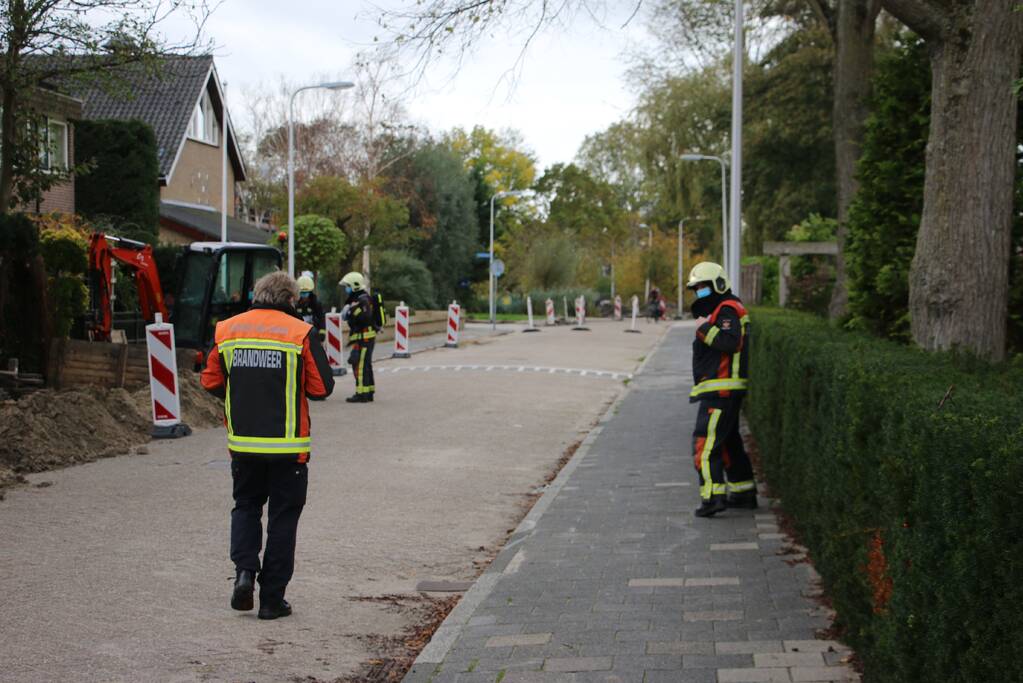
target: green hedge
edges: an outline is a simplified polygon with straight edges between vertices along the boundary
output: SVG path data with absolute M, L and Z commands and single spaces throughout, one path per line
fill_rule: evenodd
M 159 210 L 159 167 L 155 134 L 148 125 L 140 121 L 98 120 L 82 120 L 75 123 L 75 158 L 77 162 L 90 165 L 90 169 L 76 178 L 76 210 L 90 220 L 105 219 L 110 221 L 117 235 L 155 243 L 158 232 Z
M 802 314 L 763 309 L 755 310 L 748 414 L 761 451 L 769 482 L 798 527 L 831 596 L 847 639 L 863 657 L 869 683 L 1023 681 L 1023 660 L 1018 655 L 1023 626 L 1023 363 L 993 367 L 966 357 L 927 353 L 873 338 L 834 330 L 825 321 Z

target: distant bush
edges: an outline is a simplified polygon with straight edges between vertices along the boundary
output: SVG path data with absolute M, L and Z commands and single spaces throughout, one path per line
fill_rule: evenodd
M 405 252 L 385 250 L 376 255 L 371 284 L 373 291 L 379 293 L 388 301 L 403 301 L 412 308 L 425 309 L 435 309 L 438 305 L 435 299 L 433 277 L 424 262 Z
M 956 683 L 1023 680 L 1023 661 L 1018 657 L 1019 607 L 1023 600 L 1023 514 L 1019 509 L 1023 483 L 1023 365 L 990 366 L 967 357 L 928 353 L 857 333 L 843 332 L 807 314 L 755 309 L 748 413 L 770 483 L 797 525 L 826 586 L 847 639 L 864 660 L 867 680 L 882 683 Z
M 39 249 L 44 261 L 47 275 L 47 297 L 53 334 L 58 338 L 68 337 L 76 319 L 86 312 L 89 301 L 88 289 L 85 284 L 85 276 L 88 269 L 88 236 L 91 231 L 90 226 L 75 216 L 65 216 L 51 215 L 34 218 L 39 230 Z

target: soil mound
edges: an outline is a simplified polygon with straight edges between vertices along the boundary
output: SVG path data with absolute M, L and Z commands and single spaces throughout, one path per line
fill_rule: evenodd
M 0 487 L 11 482 L 11 473 L 39 472 L 130 452 L 132 448 L 149 441 L 151 424 L 149 387 L 132 390 L 119 389 L 83 388 L 59 391 L 43 390 L 29 394 L 18 400 L 6 400 L 0 403 L 0 474 Z M 222 423 L 222 407 L 220 401 L 206 393 L 201 387 L 196 376 L 189 373 L 181 377 L 180 385 L 183 420 L 194 428 L 215 426 Z

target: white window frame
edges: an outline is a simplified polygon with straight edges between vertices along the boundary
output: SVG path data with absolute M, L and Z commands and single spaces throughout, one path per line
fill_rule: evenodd
M 69 166 L 69 126 L 67 122 L 57 119 L 46 117 L 46 126 L 45 169 L 52 171 L 66 171 Z M 52 125 L 57 125 L 63 129 L 63 139 L 62 143 L 63 161 L 62 165 L 55 167 L 51 158 L 51 154 L 52 146 L 50 137 Z
M 220 132 L 220 126 L 217 120 L 216 111 L 214 107 L 208 90 L 204 90 L 192 113 L 187 132 L 187 137 L 198 142 L 215 146 L 219 146 Z

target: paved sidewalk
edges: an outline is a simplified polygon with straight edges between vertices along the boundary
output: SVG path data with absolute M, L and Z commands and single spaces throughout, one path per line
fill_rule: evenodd
M 506 547 L 443 624 L 405 679 L 406 683 L 528 683 L 535 682 L 716 683 L 768 681 L 856 681 L 856 675 L 841 661 L 849 654 L 842 644 L 814 639 L 817 631 L 829 625 L 826 613 L 811 597 L 817 592 L 813 568 L 779 552 L 785 543 L 765 502 L 758 511 L 729 511 L 714 519 L 697 519 L 691 513 L 698 503 L 697 481 L 688 451 L 695 410 L 687 402 L 692 323 L 677 323 L 632 382 L 628 394 L 609 412 L 515 532 Z

